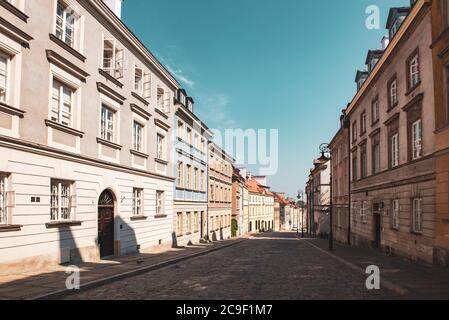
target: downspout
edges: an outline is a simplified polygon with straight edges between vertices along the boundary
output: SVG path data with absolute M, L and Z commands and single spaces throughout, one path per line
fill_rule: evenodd
M 348 232 L 347 239 L 348 245 L 351 245 L 351 219 L 352 221 L 351 212 L 351 183 L 352 179 L 351 170 L 351 136 L 350 123 L 350 119 L 347 115 L 344 120 L 344 128 L 347 129 L 347 146 L 348 176 L 348 205 L 347 203 L 348 209 Z

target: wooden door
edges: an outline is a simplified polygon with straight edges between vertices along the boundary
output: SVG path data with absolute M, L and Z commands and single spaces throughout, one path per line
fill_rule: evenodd
M 100 247 L 100 256 L 103 257 L 114 256 L 114 199 L 112 193 L 106 189 L 101 195 L 99 199 L 98 210 L 98 243 Z

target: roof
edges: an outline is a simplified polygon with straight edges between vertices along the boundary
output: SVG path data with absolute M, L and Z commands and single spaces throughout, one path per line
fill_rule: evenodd
M 275 199 L 276 200 L 282 204 L 287 205 L 290 203 L 281 195 L 275 192 L 273 192 Z
M 367 77 L 369 73 L 367 72 L 369 71 L 363 70 L 357 70 L 355 81 L 356 82 L 360 81 L 359 80 L 362 76 L 366 76 Z
M 374 50 L 369 50 L 367 56 L 365 63 L 366 65 L 370 64 L 373 59 L 380 59 L 380 58 L 384 52 L 385 51 L 381 49 L 378 49 Z
M 410 11 L 411 10 L 410 7 L 396 7 L 390 9 L 386 27 L 387 29 L 391 29 L 398 16 L 406 16 Z
M 249 192 L 258 193 L 264 195 L 269 195 L 274 196 L 274 193 L 270 192 L 267 188 L 267 187 L 261 185 L 255 180 L 251 178 L 247 180 L 245 184 L 248 189 Z

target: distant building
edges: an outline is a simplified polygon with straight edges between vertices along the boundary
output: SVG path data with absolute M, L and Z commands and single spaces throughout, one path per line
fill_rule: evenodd
M 262 185 L 257 181 L 266 182 L 266 179 L 262 177 L 258 177 L 257 180 L 250 176 L 246 179 L 246 185 L 249 195 L 249 232 L 252 233 L 273 230 L 274 226 L 274 195 L 266 185 Z

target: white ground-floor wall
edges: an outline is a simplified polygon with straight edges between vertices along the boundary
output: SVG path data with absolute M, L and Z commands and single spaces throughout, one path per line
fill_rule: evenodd
M 13 225 L 19 228 L 9 230 L 4 224 L 0 234 L 0 273 L 16 270 L 25 270 L 38 269 L 48 265 L 79 262 L 95 262 L 100 260 L 98 204 L 100 195 L 107 189 L 113 196 L 113 250 L 115 255 L 123 255 L 161 246 L 171 246 L 173 229 L 173 197 L 174 183 L 172 179 L 98 162 L 82 160 L 66 155 L 50 154 L 47 150 L 17 147 L 13 148 L 0 146 L 0 172 L 6 175 L 6 188 L 14 193 L 14 204 L 8 208 L 8 218 L 7 225 Z M 51 219 L 52 182 L 59 181 L 70 184 L 70 219 L 59 224 Z M 142 210 L 139 216 L 133 215 L 133 188 L 142 189 Z M 163 201 L 162 212 L 156 216 L 156 191 L 163 191 Z
M 207 231 L 207 203 L 198 203 L 192 202 L 174 201 L 173 229 L 175 232 L 175 246 L 182 246 L 199 243 L 202 238 L 205 238 Z
M 268 231 L 273 230 L 274 226 L 274 216 L 268 216 L 264 217 L 260 216 L 262 217 L 250 217 L 249 220 L 249 231 L 250 233 L 254 233 Z
M 209 240 L 213 241 L 231 239 L 231 225 L 232 221 L 231 208 L 208 208 L 208 218 L 209 230 L 208 228 L 209 236 Z

